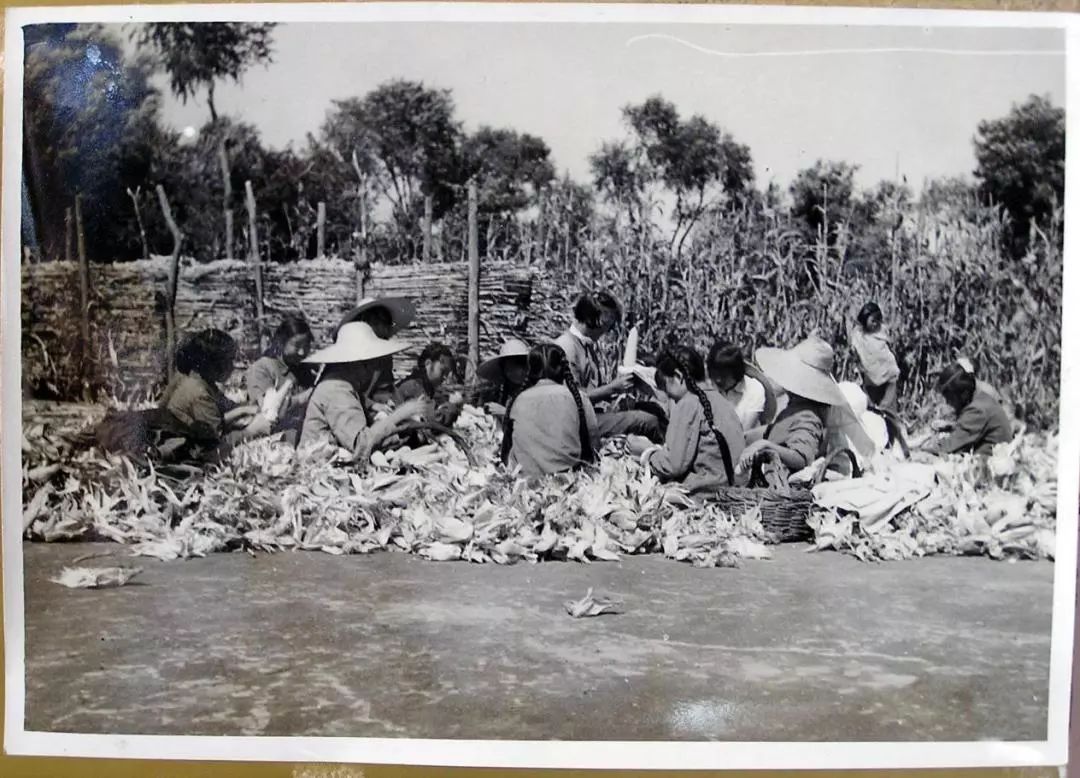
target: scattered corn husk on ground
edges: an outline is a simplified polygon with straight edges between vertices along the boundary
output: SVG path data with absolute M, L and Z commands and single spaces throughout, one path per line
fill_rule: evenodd
M 935 465 L 936 485 L 930 495 L 896 517 L 885 530 L 872 533 L 863 532 L 855 518 L 832 511 L 816 511 L 809 522 L 815 531 L 815 550 L 834 549 L 868 561 L 887 561 L 934 555 L 977 555 L 1000 559 L 1054 559 L 1056 524 L 1057 436 L 1042 434 L 1020 434 L 1011 442 L 997 445 L 991 457 L 959 456 L 942 457 Z M 886 456 L 875 461 L 875 467 L 888 469 L 891 460 Z
M 134 567 L 111 567 L 105 568 L 65 567 L 58 576 L 49 580 L 69 588 L 111 588 L 125 585 L 142 572 L 142 568 Z
M 574 618 L 596 617 L 605 614 L 617 614 L 622 612 L 622 604 L 606 597 L 594 597 L 592 588 L 589 588 L 586 594 L 582 599 L 575 601 L 565 601 L 564 606 L 569 615 Z

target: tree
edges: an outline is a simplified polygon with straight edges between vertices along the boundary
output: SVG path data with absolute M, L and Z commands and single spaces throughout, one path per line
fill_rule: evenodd
M 804 226 L 811 238 L 821 235 L 831 244 L 835 240 L 839 226 L 851 219 L 854 202 L 854 177 L 857 167 L 848 163 L 818 160 L 813 167 L 799 171 L 789 189 L 792 199 L 792 213 Z
M 449 90 L 430 89 L 418 82 L 395 80 L 381 85 L 364 97 L 336 101 L 322 128 L 320 140 L 347 161 L 355 154 L 363 174 L 371 176 L 378 189 L 390 202 L 398 240 L 397 251 L 406 256 L 415 256 L 419 253 L 416 237 L 427 198 L 433 219 L 439 220 L 461 196 L 463 166 L 460 155 L 462 132 L 460 124 L 454 117 L 454 104 Z
M 1014 105 L 1007 117 L 979 122 L 974 142 L 977 165 L 974 172 L 982 195 L 1003 206 L 1015 223 L 1014 247 L 1022 251 L 1026 241 L 1029 223 L 1045 225 L 1056 207 L 1063 202 L 1065 177 L 1065 110 L 1053 105 L 1048 98 L 1032 95 L 1024 104 Z
M 272 33 L 276 23 L 191 22 L 144 23 L 131 34 L 140 46 L 151 46 L 161 54 L 163 66 L 169 75 L 171 90 L 184 102 L 205 87 L 212 122 L 218 119 L 214 98 L 215 84 L 220 78 L 238 81 L 244 71 L 252 65 L 272 62 Z
M 160 96 L 150 83 L 151 65 L 146 56 L 125 57 L 119 40 L 99 25 L 54 25 L 26 37 L 24 99 L 24 124 L 25 176 L 40 247 L 46 256 L 62 256 L 65 237 L 64 213 L 73 203 L 76 193 L 82 193 L 88 256 L 108 260 L 133 258 L 142 253 L 138 229 L 127 190 L 146 183 L 158 154 L 166 152 L 174 137 L 159 126 Z
M 702 116 L 694 116 L 682 121 L 674 104 L 657 95 L 638 105 L 629 105 L 623 108 L 623 117 L 631 132 L 631 141 L 604 145 L 590 160 L 595 186 L 610 199 L 630 209 L 633 219 L 639 222 L 647 220 L 655 194 L 662 199 L 665 191 L 673 201 L 670 246 L 676 257 L 680 256 L 685 242 L 704 213 L 726 201 L 737 200 L 752 188 L 753 172 L 749 149 Z

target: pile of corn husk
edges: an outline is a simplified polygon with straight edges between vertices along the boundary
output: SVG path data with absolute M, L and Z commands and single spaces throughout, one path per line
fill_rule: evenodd
M 272 552 L 295 549 L 347 554 L 393 551 L 412 553 L 434 560 L 505 564 L 553 559 L 583 562 L 618 560 L 624 554 L 659 553 L 700 566 L 736 566 L 742 558 L 769 558 L 758 512 L 732 517 L 715 507 L 694 505 L 677 489 L 663 486 L 632 457 L 602 456 L 596 468 L 531 481 L 496 465 L 500 434 L 494 419 L 469 406 L 456 424 L 480 463 L 472 468 L 456 445 L 444 437 L 422 448 L 380 452 L 363 470 L 347 462 L 347 453 L 327 444 L 298 451 L 270 437 L 237 447 L 225 461 L 196 478 L 180 481 L 156 471 L 142 471 L 123 458 L 85 451 L 53 469 L 33 488 L 34 455 L 25 458 L 24 485 L 28 499 L 23 523 L 28 538 L 46 540 L 106 539 L 130 545 L 134 554 L 167 560 L 189 558 L 231 549 Z
M 1058 440 L 1056 434 L 1025 433 L 995 447 L 992 456 L 955 455 L 941 458 L 935 464 L 936 484 L 930 495 L 896 517 L 884 531 L 868 532 L 860 527 L 857 518 L 834 511 L 817 511 L 809 520 L 816 533 L 814 549 L 833 549 L 853 555 L 865 561 L 897 560 L 934 555 L 984 555 L 996 559 L 1053 559 L 1056 533 Z M 888 453 L 872 463 L 874 471 L 886 471 L 900 460 Z

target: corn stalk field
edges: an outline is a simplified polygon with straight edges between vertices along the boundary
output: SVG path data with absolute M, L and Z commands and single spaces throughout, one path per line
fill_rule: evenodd
M 971 202 L 933 207 L 919 203 L 900 208 L 891 218 L 898 227 L 860 236 L 842 219 L 812 235 L 785 212 L 751 205 L 707 215 L 680 251 L 669 244 L 656 224 L 632 225 L 617 217 L 581 226 L 575 240 L 544 260 L 561 293 L 561 309 L 547 315 L 562 326 L 579 290 L 598 287 L 610 290 L 625 303 L 625 322 L 641 327 L 643 349 L 655 351 L 672 339 L 691 343 L 704 353 L 717 336 L 738 343 L 748 356 L 761 346 L 789 347 L 814 331 L 833 345 L 837 358 L 837 378 L 859 380 L 847 334 L 861 305 L 870 299 L 880 303 L 901 369 L 901 409 L 910 423 L 925 422 L 938 410 L 933 390 L 935 372 L 961 355 L 977 360 L 981 377 L 1000 391 L 1018 419 L 1041 429 L 1055 428 L 1058 416 L 1062 299 L 1062 213 L 1058 210 L 1046 232 L 1033 226 L 1025 255 L 1014 259 L 1004 248 L 1002 239 L 1012 227 L 999 209 Z M 617 337 L 604 343 L 611 368 L 618 362 L 620 343 Z

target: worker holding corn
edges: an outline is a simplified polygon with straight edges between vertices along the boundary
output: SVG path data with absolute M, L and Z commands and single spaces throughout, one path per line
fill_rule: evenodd
M 415 318 L 415 307 L 408 299 L 397 297 L 366 298 L 343 316 L 337 328 L 351 322 L 363 322 L 370 326 L 376 336 L 384 340 L 388 339 L 408 326 Z M 392 401 L 395 390 L 393 355 L 388 355 L 357 366 L 354 378 L 365 403 L 370 409 L 374 406 L 384 406 Z
M 263 355 L 250 366 L 245 377 L 249 402 L 261 408 L 272 424 L 273 431 L 282 433 L 284 441 L 296 446 L 302 426 L 307 403 L 314 383 L 314 372 L 303 361 L 310 353 L 313 338 L 310 326 L 301 314 L 288 314 L 280 323 Z
M 598 410 L 621 395 L 628 393 L 634 386 L 634 373 L 621 371 L 609 383 L 602 383 L 598 340 L 613 330 L 622 318 L 621 308 L 616 300 L 606 292 L 582 294 L 574 306 L 574 323 L 554 341 L 565 353 L 575 381 L 597 410 L 598 431 L 601 438 L 623 435 L 636 434 L 658 443 L 663 439 L 661 422 L 655 415 L 643 410 Z

